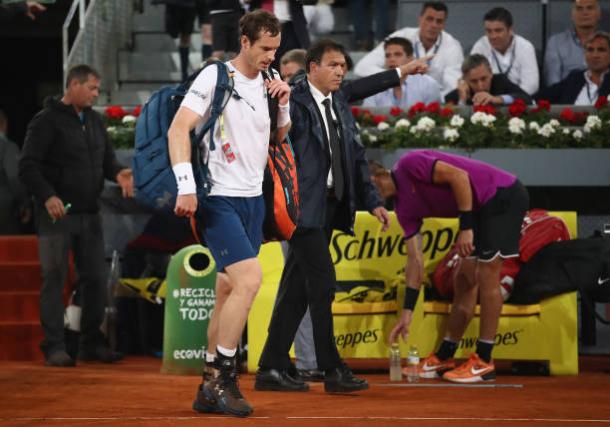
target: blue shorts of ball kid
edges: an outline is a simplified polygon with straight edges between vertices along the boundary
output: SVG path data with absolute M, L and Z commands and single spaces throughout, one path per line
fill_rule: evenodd
M 225 267 L 243 260 L 254 258 L 258 255 L 263 238 L 263 224 L 265 213 L 265 206 L 263 196 L 249 197 L 208 196 L 202 203 L 203 234 L 206 245 L 211 252 L 216 263 L 217 271 L 224 271 Z

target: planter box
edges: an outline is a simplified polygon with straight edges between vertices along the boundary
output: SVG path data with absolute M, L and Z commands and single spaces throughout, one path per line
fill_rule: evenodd
M 480 149 L 470 152 L 459 150 L 446 150 L 447 152 L 464 156 L 489 163 L 517 175 L 524 185 L 529 186 L 563 187 L 568 186 L 610 186 L 610 149 L 515 149 L 491 148 L 489 149 Z M 387 167 L 391 167 L 401 156 L 407 153 L 411 149 L 400 149 L 392 151 L 381 149 L 367 149 L 367 158 L 379 161 Z

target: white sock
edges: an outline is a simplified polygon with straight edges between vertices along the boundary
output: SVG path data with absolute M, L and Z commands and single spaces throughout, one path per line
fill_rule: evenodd
M 219 345 L 217 347 L 217 352 L 218 352 L 222 355 L 228 358 L 231 358 L 235 356 L 237 348 L 229 349 L 225 348 Z

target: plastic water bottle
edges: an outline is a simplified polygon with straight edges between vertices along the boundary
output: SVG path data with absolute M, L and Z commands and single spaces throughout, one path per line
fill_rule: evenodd
M 389 361 L 390 381 L 402 381 L 402 373 L 401 358 L 400 349 L 398 343 L 392 343 L 389 354 Z
M 419 354 L 417 347 L 413 345 L 410 348 L 407 357 L 407 381 L 410 383 L 415 383 L 419 381 L 418 367 L 420 359 Z

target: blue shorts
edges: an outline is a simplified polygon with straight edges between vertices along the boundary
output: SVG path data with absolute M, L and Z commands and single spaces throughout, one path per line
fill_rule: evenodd
M 217 271 L 223 271 L 225 267 L 243 260 L 254 258 L 258 255 L 263 238 L 263 224 L 265 213 L 265 207 L 263 195 L 254 197 L 244 197 L 210 196 L 204 199 L 202 204 L 203 218 L 203 235 L 207 246 L 215 259 Z

